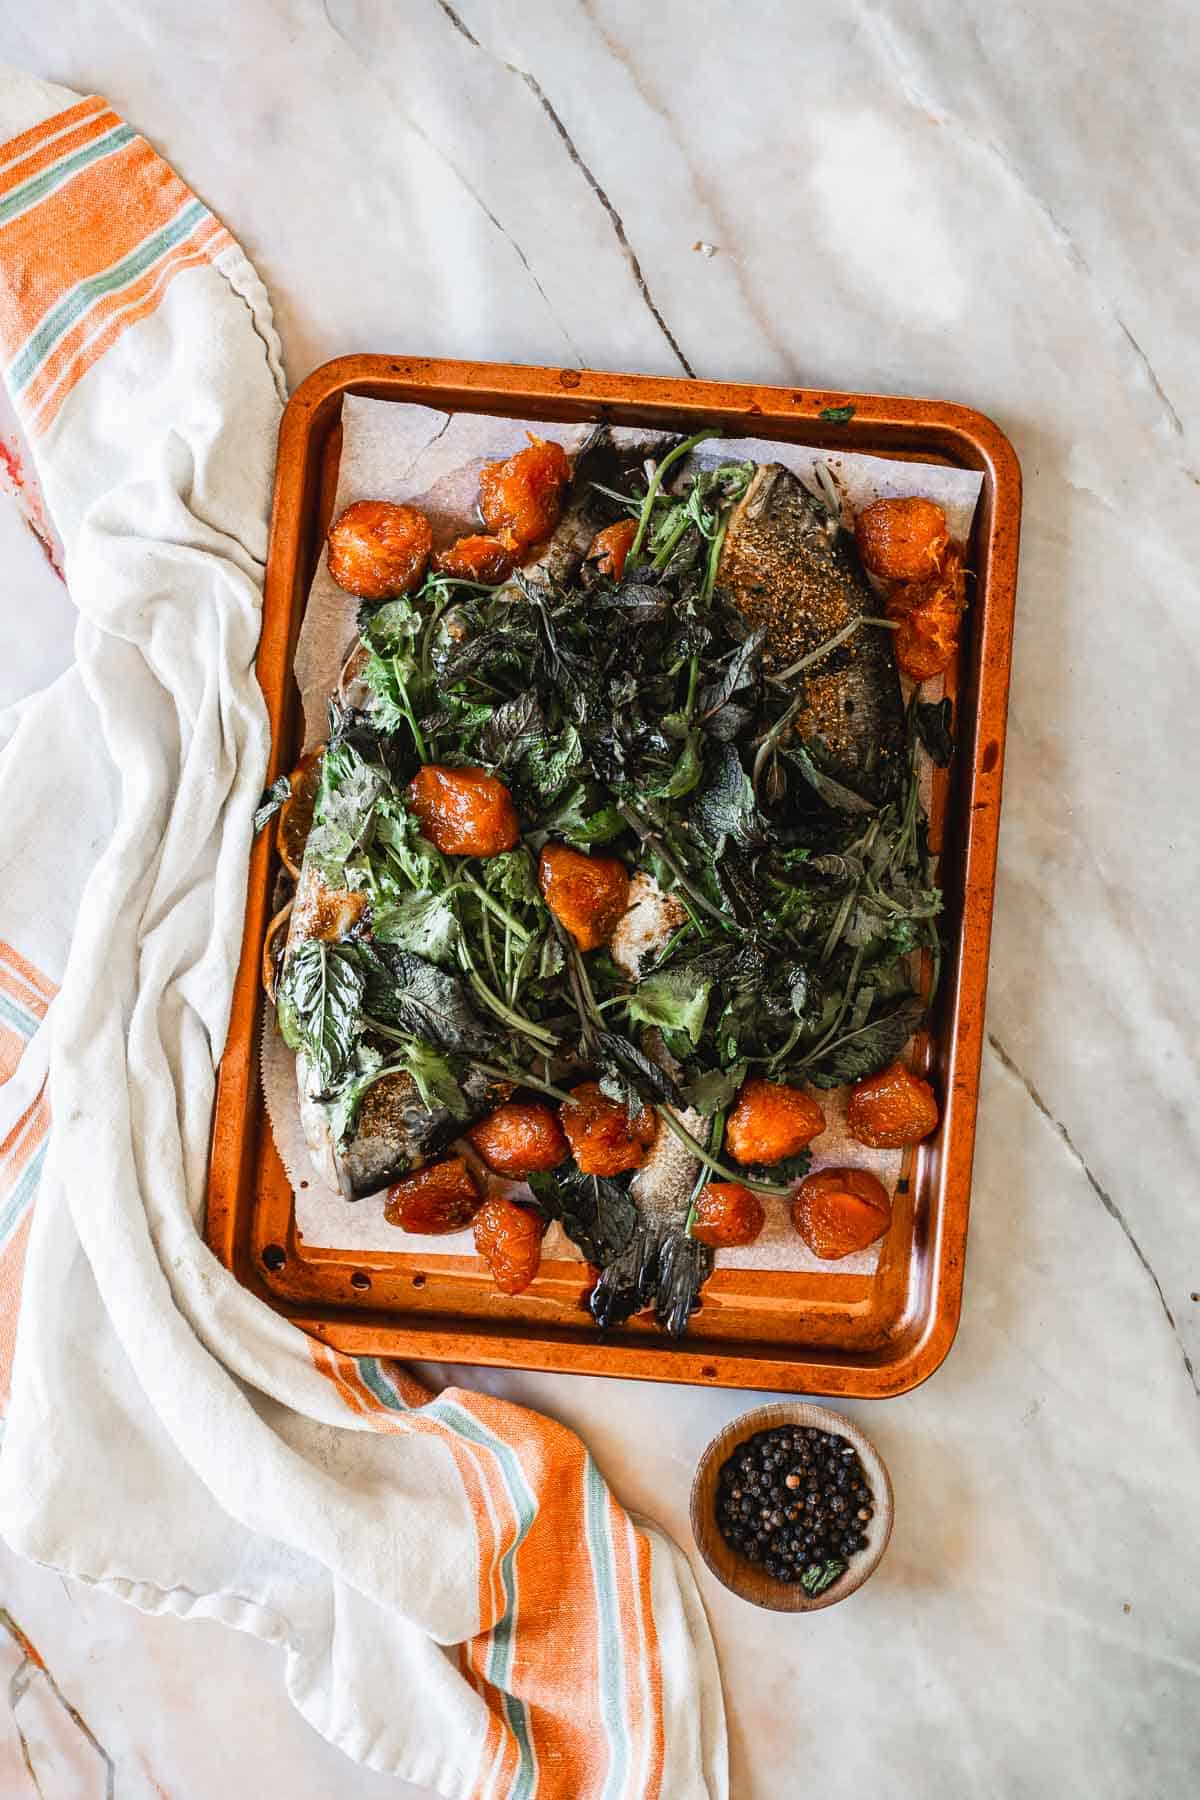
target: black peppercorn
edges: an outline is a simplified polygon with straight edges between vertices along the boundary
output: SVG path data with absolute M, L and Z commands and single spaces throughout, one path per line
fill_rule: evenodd
M 807 1427 L 757 1433 L 734 1452 L 720 1470 L 716 1508 L 718 1527 L 725 1541 L 780 1582 L 803 1582 L 808 1592 L 822 1592 L 847 1558 L 866 1546 L 864 1529 L 873 1516 L 873 1496 L 854 1448 L 842 1437 Z

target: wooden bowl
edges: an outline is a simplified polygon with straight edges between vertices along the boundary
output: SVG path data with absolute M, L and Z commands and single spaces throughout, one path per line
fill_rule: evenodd
M 698 1466 L 691 1494 L 691 1523 L 695 1541 L 709 1569 L 728 1589 L 756 1605 L 778 1611 L 813 1612 L 835 1604 L 859 1589 L 881 1561 L 892 1531 L 894 1504 L 889 1473 L 874 1446 L 850 1419 L 820 1406 L 804 1402 L 782 1402 L 761 1407 L 736 1417 L 709 1445 Z M 873 1496 L 874 1515 L 866 1529 L 867 1546 L 851 1557 L 847 1569 L 821 1594 L 810 1598 L 798 1584 L 780 1582 L 767 1574 L 761 1564 L 752 1563 L 720 1536 L 716 1514 L 716 1495 L 720 1469 L 735 1450 L 757 1432 L 783 1427 L 811 1427 L 844 1437 L 857 1451 Z

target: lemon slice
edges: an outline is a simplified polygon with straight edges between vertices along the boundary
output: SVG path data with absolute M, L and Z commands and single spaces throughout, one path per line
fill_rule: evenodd
M 276 842 L 280 857 L 289 874 L 298 879 L 305 845 L 312 823 L 324 745 L 322 744 L 305 756 L 289 777 L 291 791 L 279 814 Z
M 277 967 L 276 950 L 277 940 L 285 933 L 294 904 L 294 895 L 272 918 L 267 928 L 263 946 L 261 972 L 262 984 L 268 998 L 273 1005 L 276 995 L 276 973 Z

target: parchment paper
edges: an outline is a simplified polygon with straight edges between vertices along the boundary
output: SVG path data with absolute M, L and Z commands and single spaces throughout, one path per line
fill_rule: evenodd
M 527 431 L 557 440 L 571 454 L 593 427 L 505 419 L 346 396 L 335 514 L 357 499 L 378 498 L 411 503 L 427 512 L 438 547 L 477 527 L 476 502 L 480 466 L 525 446 Z M 431 1238 L 400 1233 L 384 1220 L 382 1194 L 349 1204 L 323 1181 L 310 1161 L 299 1119 L 294 1058 L 279 1039 L 270 1009 L 264 1023 L 261 1066 L 267 1106 L 279 1153 L 295 1189 L 297 1231 L 307 1244 L 336 1248 L 475 1257 L 471 1231 Z M 752 439 L 720 439 L 701 446 L 697 462 L 751 459 L 782 462 L 815 489 L 814 465 L 824 461 L 853 512 L 877 498 L 921 493 L 943 505 L 953 539 L 967 539 L 982 480 L 975 472 Z M 324 739 L 328 696 L 335 690 L 344 656 L 355 636 L 358 601 L 334 585 L 322 559 L 312 584 L 294 661 L 305 720 L 305 750 Z M 791 1226 L 785 1201 L 764 1197 L 768 1222 L 754 1246 L 717 1252 L 717 1266 L 863 1275 L 875 1271 L 879 1246 L 829 1264 L 814 1258 Z M 819 1094 L 828 1127 L 813 1145 L 813 1168 L 834 1165 L 869 1168 L 893 1193 L 902 1162 L 901 1152 L 873 1152 L 850 1138 L 845 1129 L 845 1091 Z M 578 1259 L 578 1251 L 555 1224 L 545 1238 L 544 1255 Z M 664 436 L 639 428 L 615 428 L 616 440 L 654 445 Z

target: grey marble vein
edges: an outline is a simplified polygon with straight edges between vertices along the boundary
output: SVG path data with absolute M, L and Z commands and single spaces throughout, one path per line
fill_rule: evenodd
M 561 116 L 534 75 L 490 51 L 470 30 L 447 0 L 436 0 L 439 7 L 457 31 L 471 44 L 525 84 L 553 126 L 572 163 L 579 169 L 607 215 L 617 240 L 624 254 L 640 296 L 686 375 L 693 378 L 695 373 L 651 293 L 639 259 L 630 241 L 622 218 L 595 174 L 581 155 Z
M 1056 1132 L 1077 1163 L 1104 1209 L 1120 1228 L 1154 1287 L 1162 1312 L 1178 1345 L 1182 1360 L 1194 1390 L 1200 1397 L 1200 1383 L 1158 1276 L 1133 1231 L 1122 1209 L 1099 1181 L 1075 1143 L 1066 1125 L 1053 1114 L 1037 1089 L 1024 1073 L 994 1033 L 988 1032 L 987 1043 L 1006 1071 L 1021 1084 L 1032 1103 Z

